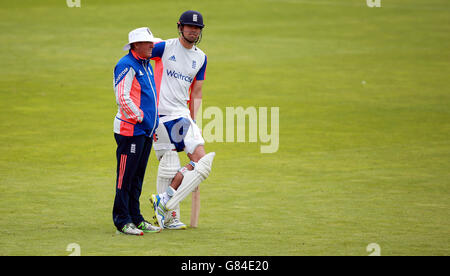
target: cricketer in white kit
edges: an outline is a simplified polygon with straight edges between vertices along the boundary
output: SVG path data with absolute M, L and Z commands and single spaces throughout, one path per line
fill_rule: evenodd
M 215 153 L 206 154 L 204 147 L 205 142 L 198 127 L 195 122 L 195 117 L 200 105 L 202 97 L 202 87 L 206 72 L 207 58 L 204 52 L 197 47 L 204 25 L 202 16 L 199 12 L 190 10 L 183 13 L 177 25 L 180 36 L 174 39 L 170 39 L 156 44 L 153 50 L 151 59 L 155 61 L 155 81 L 159 97 L 159 108 L 160 122 L 154 137 L 154 147 L 157 158 L 160 162 L 158 169 L 157 186 L 157 195 L 152 195 L 150 199 L 155 211 L 155 221 L 162 227 L 168 229 L 186 229 L 186 225 L 180 221 L 180 212 L 179 203 L 198 187 L 209 175 Z M 192 162 L 181 168 L 178 152 L 185 151 Z

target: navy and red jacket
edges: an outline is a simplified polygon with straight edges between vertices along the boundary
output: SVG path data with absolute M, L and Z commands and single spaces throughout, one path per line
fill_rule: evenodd
M 114 90 L 118 107 L 118 111 L 114 120 L 114 132 L 124 136 L 137 136 L 141 135 L 152 136 L 157 128 L 159 122 L 158 109 L 158 96 L 155 85 L 153 69 L 148 59 L 144 59 L 140 57 L 131 49 L 128 54 L 120 59 L 114 69 Z

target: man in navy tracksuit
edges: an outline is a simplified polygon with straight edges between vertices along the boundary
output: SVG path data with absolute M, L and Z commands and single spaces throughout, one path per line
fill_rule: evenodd
M 152 137 L 159 122 L 157 105 L 158 99 L 154 79 L 152 67 L 149 62 L 154 44 L 158 39 L 154 38 L 150 30 L 146 27 L 133 30 L 129 34 L 129 43 L 125 45 L 124 50 L 129 50 L 128 54 L 120 59 L 114 70 L 114 88 L 118 110 L 117 114 L 114 120 L 114 134 L 117 145 L 117 169 L 116 192 L 113 210 L 113 220 L 117 230 L 123 233 L 133 235 L 141 235 L 145 232 L 149 233 L 160 232 L 161 228 L 152 225 L 145 220 L 141 214 L 139 200 L 147 164 L 152 145 Z

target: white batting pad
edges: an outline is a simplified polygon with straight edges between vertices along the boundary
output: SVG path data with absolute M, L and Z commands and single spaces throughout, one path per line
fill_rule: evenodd
M 177 151 L 167 151 L 162 157 L 160 161 L 158 169 L 157 184 L 157 194 L 161 194 L 165 192 L 167 188 L 171 183 L 181 166 L 179 157 Z
M 194 170 L 186 172 L 182 182 L 173 196 L 166 204 L 166 208 L 170 210 L 175 209 L 176 206 L 185 198 L 203 181 L 209 176 L 212 167 L 212 163 L 215 156 L 214 152 L 206 154 L 203 158 L 201 158 L 195 166 Z

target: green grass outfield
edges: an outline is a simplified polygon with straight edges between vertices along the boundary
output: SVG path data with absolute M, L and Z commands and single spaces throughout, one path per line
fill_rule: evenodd
M 368 255 L 367 244 L 378 243 L 382 255 L 449 255 L 450 237 L 450 63 L 450 3 L 446 0 L 381 0 L 382 8 L 368 8 L 365 0 L 136 1 L 103 1 L 81 0 L 81 8 L 68 8 L 64 0 L 47 1 L 2 1 L 0 8 L 0 117 L 0 255 L 69 255 L 65 248 L 71 243 L 79 243 L 82 255 Z M 199 228 L 135 237 L 116 235 L 112 220 L 116 160 L 112 124 L 117 109 L 112 86 L 112 69 L 124 53 L 121 49 L 131 29 L 148 25 L 156 36 L 166 39 L 177 36 L 176 23 L 180 14 L 189 8 L 202 11 L 207 26 L 200 46 L 208 55 L 207 77 L 204 87 L 204 108 L 216 106 L 225 112 L 226 107 L 279 107 L 279 150 L 272 154 L 260 154 L 262 143 L 212 142 L 206 149 L 217 153 L 211 177 L 201 186 L 202 205 Z M 157 162 L 152 152 L 141 198 L 143 215 L 151 219 L 151 209 L 147 199 L 155 190 Z M 189 197 L 182 205 L 182 220 L 189 222 L 190 201 Z

